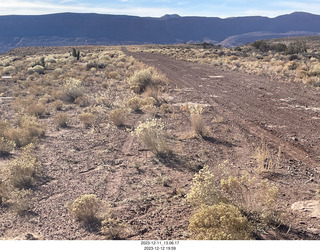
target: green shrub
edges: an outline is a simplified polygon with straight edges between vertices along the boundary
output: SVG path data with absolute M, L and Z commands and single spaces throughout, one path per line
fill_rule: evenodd
M 272 45 L 272 50 L 276 51 L 277 52 L 282 52 L 286 51 L 287 47 L 285 44 L 281 43 L 277 43 Z
M 80 50 L 78 51 L 74 48 L 72 48 L 72 56 L 76 58 L 77 60 L 78 62 L 80 58 Z
M 266 52 L 270 50 L 270 47 L 265 41 L 259 40 L 251 44 L 253 47 L 263 52 Z
M 290 43 L 286 49 L 285 53 L 288 54 L 297 54 L 305 52 L 307 52 L 307 46 L 306 41 L 300 40 Z

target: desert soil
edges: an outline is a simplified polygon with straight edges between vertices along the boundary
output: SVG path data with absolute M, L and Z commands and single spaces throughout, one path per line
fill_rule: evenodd
M 175 60 L 162 55 L 128 51 L 124 48 L 125 52 L 148 65 L 153 66 L 166 75 L 169 81 L 165 100 L 175 108 L 174 113 L 160 115 L 166 126 L 175 158 L 165 161 L 158 159 L 142 145 L 130 130 L 147 118 L 144 114 L 127 116 L 127 127 L 119 128 L 110 124 L 93 129 L 87 129 L 76 123 L 69 128 L 57 130 L 53 126 L 49 126 L 45 137 L 39 140 L 40 147 L 35 152 L 42 163 L 46 178 L 34 191 L 33 201 L 35 206 L 32 213 L 21 216 L 2 208 L 0 220 L 0 238 L 9 239 L 24 239 L 31 235 L 40 238 L 53 240 L 92 239 L 106 238 L 94 229 L 87 229 L 73 219 L 68 212 L 67 205 L 81 194 L 95 193 L 99 198 L 109 201 L 116 216 L 126 223 L 126 228 L 121 235 L 121 239 L 188 239 L 188 221 L 193 212 L 192 207 L 187 203 L 186 198 L 194 174 L 206 164 L 213 168 L 228 159 L 232 173 L 256 173 L 256 165 L 253 155 L 257 148 L 264 140 L 275 156 L 281 146 L 281 163 L 278 169 L 270 172 L 259 173 L 263 178 L 267 178 L 279 188 L 279 194 L 277 198 L 278 209 L 286 213 L 284 226 L 259 233 L 258 239 L 320 239 L 320 217 L 311 217 L 306 210 L 292 210 L 291 206 L 297 202 L 314 200 L 319 187 L 320 161 L 320 135 L 319 131 L 320 111 L 320 90 L 298 84 L 279 82 L 270 78 L 250 75 L 222 69 L 211 66 Z M 211 135 L 205 139 L 185 136 L 192 130 L 188 115 L 180 111 L 180 106 L 187 102 L 201 104 L 205 107 L 203 114 Z M 48 124 L 53 123 L 50 118 L 43 118 L 44 122 Z M 10 109 L 10 105 L 4 105 L 5 109 Z M 92 94 L 97 91 L 92 86 Z M 11 80 L 5 80 L 8 86 Z
M 231 150 L 225 158 L 233 161 L 238 168 L 246 168 L 250 171 L 248 161 L 261 141 L 265 141 L 275 152 L 280 146 L 283 162 L 279 169 L 274 172 L 267 172 L 261 175 L 275 183 L 280 189 L 282 208 L 290 209 L 291 205 L 297 201 L 312 201 L 315 197 L 315 191 L 319 189 L 320 159 L 320 135 L 319 131 L 320 113 L 320 89 L 294 83 L 280 82 L 271 78 L 247 74 L 219 68 L 208 65 L 180 61 L 158 54 L 138 52 L 129 54 L 149 65 L 156 67 L 168 77 L 173 88 L 173 103 L 186 102 L 204 104 L 211 108 L 206 110 L 206 117 L 210 119 L 221 117 L 225 120 L 236 134 L 236 143 L 232 145 Z M 285 235 L 280 234 L 275 238 L 314 238 L 319 239 L 320 229 L 320 222 L 319 215 L 310 213 L 319 211 L 319 206 L 313 209 L 303 208 L 299 211 L 290 211 L 291 218 L 290 222 L 297 236 L 290 236 L 289 228 Z M 213 129 L 214 144 L 224 141 L 215 137 L 215 129 Z M 222 159 L 216 159 L 217 163 Z

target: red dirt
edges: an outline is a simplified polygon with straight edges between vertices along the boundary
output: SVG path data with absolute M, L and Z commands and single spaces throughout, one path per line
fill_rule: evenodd
M 25 239 L 28 233 L 46 239 L 54 240 L 89 239 L 105 239 L 99 232 L 85 228 L 73 219 L 67 209 L 67 204 L 82 194 L 94 193 L 103 200 L 108 200 L 111 204 L 115 215 L 126 223 L 126 229 L 120 236 L 124 239 L 188 239 L 188 221 L 193 212 L 185 197 L 189 190 L 191 181 L 195 173 L 205 165 L 214 168 L 225 160 L 229 161 L 230 171 L 235 174 L 242 172 L 256 173 L 256 164 L 252 157 L 263 138 L 275 155 L 280 145 L 282 152 L 281 164 L 278 170 L 261 174 L 279 187 L 278 209 L 287 212 L 285 220 L 286 226 L 262 233 L 256 238 L 271 239 L 320 239 L 313 229 L 320 229 L 320 218 L 306 218 L 302 213 L 290 211 L 291 205 L 297 201 L 313 199 L 319 186 L 320 160 L 320 137 L 319 130 L 320 108 L 320 90 L 296 84 L 278 82 L 272 79 L 223 70 L 211 66 L 175 60 L 162 55 L 130 52 L 124 49 L 126 53 L 149 65 L 154 66 L 168 77 L 169 81 L 168 91 L 169 101 L 175 108 L 174 113 L 160 115 L 166 126 L 175 158 L 165 161 L 158 160 L 150 151 L 146 151 L 141 143 L 127 128 L 136 127 L 145 118 L 145 114 L 131 114 L 127 119 L 127 127 L 120 129 L 106 122 L 102 122 L 96 130 L 84 128 L 75 122 L 70 128 L 58 130 L 54 127 L 52 117 L 41 119 L 49 126 L 45 137 L 39 140 L 40 147 L 35 151 L 43 166 L 43 171 L 46 177 L 35 189 L 33 199 L 35 207 L 31 213 L 20 217 L 4 208 L 0 208 L 0 238 L 8 239 L 17 238 Z M 206 139 L 185 137 L 191 129 L 189 118 L 185 113 L 179 111 L 179 104 L 186 102 L 207 104 L 203 114 L 211 135 Z M 101 87 L 93 86 L 87 89 L 88 94 L 97 93 Z M 115 85 L 110 91 L 115 95 L 122 95 Z M 6 103 L 5 110 L 12 109 Z M 223 119 L 217 123 L 218 117 Z
M 171 86 L 177 88 L 171 92 L 184 93 L 180 95 L 174 95 L 173 102 L 193 102 L 211 105 L 211 109 L 207 109 L 205 115 L 209 121 L 218 116 L 223 117 L 242 140 L 237 141 L 235 150 L 224 158 L 232 160 L 236 165 L 249 170 L 248 161 L 261 141 L 267 142 L 269 148 L 273 148 L 276 155 L 277 147 L 281 147 L 283 162 L 280 169 L 273 173 L 265 174 L 265 177 L 274 182 L 280 189 L 282 197 L 278 200 L 283 203 L 282 207 L 288 209 L 295 201 L 311 199 L 315 197 L 315 190 L 319 189 L 320 159 L 320 135 L 319 131 L 320 111 L 320 89 L 299 84 L 282 82 L 267 77 L 255 76 L 222 69 L 208 65 L 179 61 L 162 55 L 139 52 L 130 54 L 144 63 L 155 67 L 165 74 L 169 78 Z M 291 223 L 297 229 L 302 230 L 298 234 L 299 238 L 304 238 L 302 233 L 308 233 L 308 229 L 317 229 L 315 238 L 319 238 L 320 219 L 303 219 L 302 215 L 294 213 Z M 298 238 L 287 235 L 280 235 L 275 238 Z M 213 129 L 214 138 L 217 130 Z

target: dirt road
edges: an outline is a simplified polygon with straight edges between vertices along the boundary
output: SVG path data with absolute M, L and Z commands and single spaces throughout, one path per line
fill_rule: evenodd
M 236 72 L 223 70 L 212 66 L 180 61 L 158 54 L 140 53 L 129 53 L 144 63 L 155 67 L 165 74 L 169 78 L 171 86 L 179 89 L 188 90 L 187 95 L 185 95 L 185 102 L 199 102 L 212 105 L 214 109 L 212 116 L 217 112 L 232 121 L 248 134 L 252 134 L 269 142 L 275 147 L 280 146 L 283 152 L 293 159 L 307 165 L 310 169 L 316 173 L 320 171 L 320 133 L 319 129 L 320 117 L 320 90 L 315 88 L 304 86 L 300 84 L 279 82 L 270 78 L 250 75 Z

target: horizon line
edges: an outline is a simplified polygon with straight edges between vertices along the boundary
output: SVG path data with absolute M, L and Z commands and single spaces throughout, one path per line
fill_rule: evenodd
M 179 16 L 176 18 L 200 17 L 198 18 L 218 18 L 222 19 L 252 17 L 256 17 L 271 18 L 269 19 L 276 18 L 282 16 L 295 14 L 296 13 L 300 13 L 312 15 L 320 15 L 309 12 L 303 11 L 295 11 L 285 14 L 281 14 L 274 17 L 265 16 L 261 15 L 254 15 L 236 16 L 224 17 L 212 16 L 192 15 L 186 15 L 186 16 L 175 13 L 170 14 L 170 13 L 165 14 L 159 17 L 147 16 L 142 16 L 126 14 L 110 14 L 106 13 L 88 12 L 71 12 L 67 11 L 65 12 L 46 13 L 44 14 L 6 14 L 4 15 L 0 14 L 0 17 L 9 16 L 46 16 L 50 15 L 67 14 L 85 14 L 90 15 L 88 14 L 95 15 L 99 15 L 120 16 L 134 17 L 145 18 L 149 18 L 160 19 L 166 16 Z

